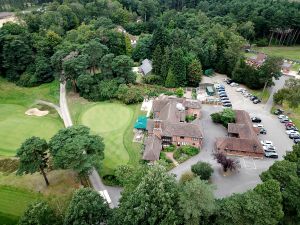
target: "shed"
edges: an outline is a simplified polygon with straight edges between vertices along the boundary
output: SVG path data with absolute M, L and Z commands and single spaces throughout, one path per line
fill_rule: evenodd
M 146 59 L 142 61 L 142 65 L 139 67 L 140 71 L 143 75 L 146 75 L 152 71 L 152 62 L 148 59 Z
M 148 118 L 145 116 L 139 116 L 134 126 L 135 129 L 141 129 L 146 130 L 147 122 Z
M 213 87 L 211 86 L 207 86 L 206 88 L 206 92 L 209 96 L 213 96 L 215 92 L 214 91 Z
M 214 72 L 214 70 L 212 69 L 208 69 L 204 71 L 204 75 L 207 76 L 212 76 Z

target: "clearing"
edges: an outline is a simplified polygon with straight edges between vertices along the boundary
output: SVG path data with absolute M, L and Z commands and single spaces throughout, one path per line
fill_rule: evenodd
M 34 102 L 38 99 L 47 100 L 56 103 L 58 102 L 58 82 L 51 83 L 32 88 L 27 88 L 19 87 L 11 83 L 6 81 L 2 78 L 0 78 L 0 141 L 0 155 L 5 156 L 14 156 L 18 147 L 20 147 L 21 143 L 31 136 L 38 136 L 47 140 L 49 140 L 59 129 L 63 127 L 63 124 L 55 110 L 49 108 L 45 106 L 36 106 Z M 25 115 L 26 111 L 34 106 L 43 110 L 49 110 L 50 114 L 42 117 L 30 116 Z
M 275 47 L 256 47 L 255 50 L 266 53 L 268 55 L 280 57 L 282 57 L 286 59 L 300 60 L 300 53 L 299 55 L 300 50 L 300 46 L 293 46 L 289 47 L 277 46 L 279 47 L 273 46 Z
M 131 105 L 125 105 L 118 102 L 102 102 L 92 103 L 77 97 L 69 97 L 69 104 L 71 113 L 75 124 L 82 124 L 90 127 L 92 132 L 98 134 L 104 138 L 105 148 L 105 157 L 101 166 L 100 173 L 103 176 L 113 174 L 115 169 L 120 165 L 129 164 L 133 166 L 139 164 L 141 144 L 132 142 L 133 138 L 133 125 L 139 115 L 142 114 L 140 110 L 141 104 Z

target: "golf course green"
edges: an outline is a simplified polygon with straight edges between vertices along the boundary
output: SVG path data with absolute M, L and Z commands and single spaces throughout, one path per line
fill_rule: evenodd
M 20 147 L 21 143 L 31 136 L 37 136 L 49 140 L 59 129 L 63 127 L 63 124 L 56 113 L 54 112 L 42 117 L 24 115 L 26 111 L 31 108 L 36 107 L 35 102 L 38 99 L 46 100 L 56 102 L 58 95 L 58 83 L 51 83 L 32 88 L 27 88 L 19 87 L 12 83 L 8 82 L 2 78 L 0 80 L 0 141 L 0 156 L 14 156 L 16 152 L 16 149 Z
M 102 176 L 109 174 L 113 174 L 115 168 L 121 165 L 129 164 L 133 165 L 137 163 L 140 157 L 140 144 L 134 143 L 132 142 L 133 138 L 133 125 L 140 111 L 139 112 L 140 105 L 135 105 L 129 106 L 116 102 L 112 103 L 108 102 L 101 102 L 97 103 L 89 103 L 80 109 L 85 108 L 80 114 L 78 123 L 90 127 L 92 132 L 103 137 L 105 145 L 105 155 L 100 172 Z

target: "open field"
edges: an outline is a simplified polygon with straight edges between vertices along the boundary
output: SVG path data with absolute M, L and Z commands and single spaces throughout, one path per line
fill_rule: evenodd
M 300 60 L 300 46 L 293 46 L 289 47 L 257 47 L 254 49 L 260 52 L 263 52 L 269 55 L 273 56 L 282 57 L 288 59 Z
M 104 138 L 105 148 L 105 157 L 100 172 L 102 176 L 109 174 L 113 174 L 114 169 L 118 166 L 126 164 L 135 165 L 137 164 L 140 158 L 140 151 L 141 145 L 133 142 L 133 126 L 138 116 L 142 114 L 140 111 L 140 104 L 128 106 L 117 102 L 103 102 L 93 103 L 83 100 L 80 98 L 69 98 L 70 109 L 74 123 L 86 125 L 91 128 L 92 132 L 98 134 Z
M 1 198 L 0 205 L 0 224 L 13 224 L 17 223 L 18 219 L 23 213 L 27 206 L 32 202 L 42 197 L 41 196 L 41 195 L 36 193 L 30 192 L 26 190 L 7 186 L 0 186 L 0 200 Z M 11 204 L 14 203 L 16 204 Z
M 23 141 L 32 136 L 38 136 L 49 140 L 63 125 L 55 111 L 50 109 L 50 114 L 43 117 L 28 116 L 24 114 L 29 108 L 36 107 L 35 100 L 39 99 L 48 100 L 54 102 L 58 102 L 58 83 L 55 82 L 50 84 L 42 85 L 40 87 L 28 88 L 17 87 L 16 85 L 8 82 L 1 78 L 0 81 L 0 136 L 0 155 L 5 156 L 14 156 L 17 149 Z

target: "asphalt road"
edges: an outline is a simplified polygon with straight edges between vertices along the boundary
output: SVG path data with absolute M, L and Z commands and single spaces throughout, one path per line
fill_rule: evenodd
M 238 173 L 228 176 L 223 176 L 220 166 L 213 157 L 212 153 L 214 148 L 216 138 L 228 135 L 226 129 L 220 125 L 215 124 L 211 121 L 210 114 L 214 112 L 221 111 L 223 107 L 208 105 L 202 105 L 201 114 L 202 112 L 202 117 L 198 122 L 204 134 L 204 143 L 200 153 L 196 156 L 190 159 L 171 170 L 170 172 L 176 175 L 178 180 L 184 172 L 191 170 L 190 169 L 191 165 L 192 165 L 199 161 L 210 162 L 214 169 L 214 172 L 211 178 L 212 183 L 215 187 L 215 197 L 220 198 L 236 193 L 241 193 L 253 188 L 259 183 L 261 182 L 259 175 L 270 167 L 275 161 L 274 159 L 253 159 L 249 157 L 234 157 L 239 161 L 241 168 Z M 291 150 L 293 143 L 285 133 L 284 125 L 279 122 L 276 116 L 271 114 L 267 107 L 263 104 L 258 104 L 256 105 L 236 91 L 236 88 L 225 85 L 227 93 L 233 105 L 233 109 L 242 109 L 247 111 L 250 115 L 259 117 L 262 119 L 262 123 L 267 131 L 267 135 L 260 135 L 260 140 L 269 140 L 273 141 L 279 156 L 280 161 L 286 153 L 287 150 Z M 212 78 L 205 78 L 205 82 L 223 82 L 224 76 L 217 76 Z M 279 86 L 274 88 L 276 89 L 281 87 Z

